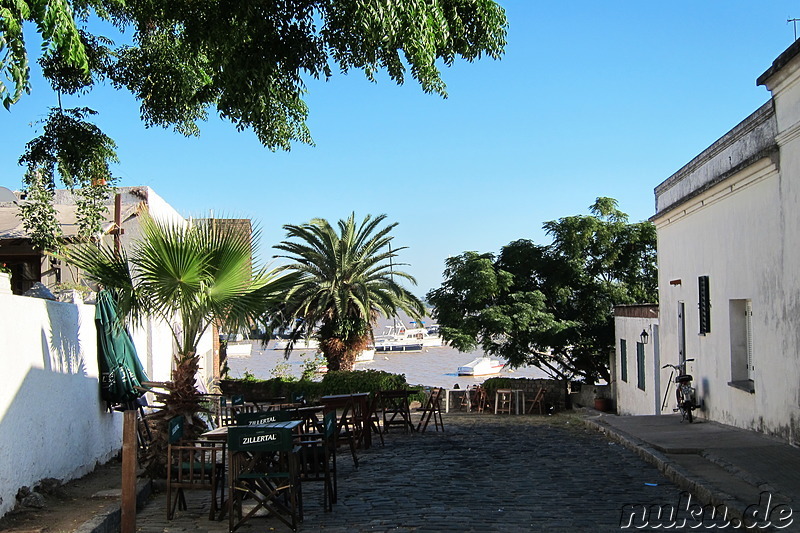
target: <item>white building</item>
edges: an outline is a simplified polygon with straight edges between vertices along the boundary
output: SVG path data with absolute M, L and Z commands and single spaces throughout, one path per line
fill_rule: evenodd
M 756 80 L 773 94 L 769 101 L 656 188 L 656 213 L 651 219 L 657 227 L 659 267 L 661 363 L 677 363 L 685 358 L 694 359 L 686 368 L 693 375 L 703 409 L 695 414 L 713 420 L 774 435 L 796 444 L 800 442 L 800 365 L 797 358 L 800 347 L 800 129 L 800 41 L 796 42 L 775 60 L 771 68 Z M 665 382 L 669 373 L 662 370 L 661 381 Z
M 658 306 L 650 304 L 616 306 L 614 310 L 616 345 L 610 366 L 612 394 L 616 401 L 616 412 L 621 415 L 646 415 L 659 414 L 661 410 L 661 399 L 663 395 L 660 367 L 660 356 Z
M 39 280 L 50 288 L 60 283 L 76 281 L 77 269 L 51 259 L 32 247 L 19 217 L 17 203 L 0 201 L 0 262 L 6 263 L 13 270 L 12 285 L 15 294 L 21 294 Z M 113 197 L 107 202 L 108 210 L 103 227 L 105 244 L 111 244 L 118 219 L 120 230 L 118 237 L 123 248 L 142 236 L 139 215 L 145 207 L 154 219 L 162 221 L 181 221 L 185 220 L 175 209 L 149 187 L 116 187 L 119 202 Z M 149 378 L 154 381 L 170 381 L 173 365 L 174 341 L 167 325 L 155 319 L 148 318 L 141 327 L 131 331 L 138 355 Z M 78 235 L 75 195 L 68 190 L 57 190 L 54 199 L 54 208 L 65 240 L 69 241 Z M 208 389 L 212 381 L 219 348 L 212 333 L 207 333 L 200 341 L 197 350 L 201 356 L 199 382 Z

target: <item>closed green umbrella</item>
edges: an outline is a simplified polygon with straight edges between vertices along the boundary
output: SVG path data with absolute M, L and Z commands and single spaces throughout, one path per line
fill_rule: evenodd
M 109 291 L 103 290 L 98 293 L 95 320 L 97 328 L 98 344 L 98 359 L 101 376 L 101 396 L 110 405 L 126 405 L 132 409 L 131 403 L 143 394 L 138 388 L 148 379 L 138 358 L 134 344 L 128 332 L 119 321 L 115 303 Z

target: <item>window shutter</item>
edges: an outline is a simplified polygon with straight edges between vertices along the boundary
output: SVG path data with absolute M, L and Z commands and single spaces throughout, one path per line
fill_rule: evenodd
M 627 372 L 627 344 L 626 339 L 620 339 L 620 377 L 622 381 L 626 382 L 628 381 Z
M 637 343 L 637 385 L 640 390 L 645 390 L 645 345 L 641 343 Z
M 753 350 L 752 325 L 752 302 L 748 300 L 745 306 L 745 317 L 746 339 L 747 363 L 747 373 L 748 379 L 753 380 L 754 373 Z
M 699 309 L 699 334 L 705 334 L 710 332 L 711 320 L 710 311 L 711 307 L 709 289 L 709 276 L 700 276 L 698 279 L 699 297 L 699 301 L 698 305 Z

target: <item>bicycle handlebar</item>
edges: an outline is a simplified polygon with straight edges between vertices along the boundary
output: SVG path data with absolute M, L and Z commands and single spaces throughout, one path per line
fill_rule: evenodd
M 676 370 L 681 371 L 687 362 L 692 362 L 694 361 L 693 357 L 692 359 L 685 359 L 683 364 L 671 365 L 673 364 L 667 364 L 662 367 L 662 369 L 668 368 L 672 368 Z

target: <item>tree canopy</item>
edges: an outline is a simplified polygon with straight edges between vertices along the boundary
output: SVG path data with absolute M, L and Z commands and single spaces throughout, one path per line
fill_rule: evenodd
M 86 128 L 87 109 L 61 110 L 61 94 L 87 93 L 95 83 L 107 81 L 117 88 L 129 90 L 139 102 L 144 125 L 170 127 L 185 135 L 195 135 L 211 110 L 241 130 L 252 130 L 266 148 L 289 150 L 294 142 L 313 144 L 306 122 L 309 110 L 304 100 L 306 79 L 331 77 L 335 70 L 345 73 L 359 69 L 373 82 L 381 71 L 401 85 L 409 74 L 427 92 L 447 96 L 439 67 L 452 65 L 456 58 L 472 61 L 483 56 L 499 58 L 504 51 L 507 23 L 504 10 L 491 0 L 405 0 L 401 2 L 381 0 L 216 0 L 208 2 L 181 0 L 0 0 L 0 99 L 7 110 L 31 90 L 29 47 L 23 27 L 31 23 L 41 37 L 43 53 L 39 59 L 42 72 L 58 95 L 59 105 L 45 120 L 46 150 L 33 140 L 20 162 L 27 166 L 26 186 L 43 192 L 53 188 L 56 171 L 67 186 L 90 187 L 94 178 L 112 181 L 106 165 L 96 163 L 94 155 L 109 163 L 115 160 L 114 144 L 100 132 Z M 95 19 L 109 22 L 122 32 L 130 32 L 129 42 L 116 45 L 106 36 L 93 33 L 89 21 Z M 61 163 L 76 156 L 75 142 L 91 141 L 89 162 L 84 173 L 76 173 L 73 165 Z M 68 132 L 80 130 L 78 138 Z M 45 208 L 38 215 L 48 216 Z
M 277 269 L 297 273 L 301 277 L 288 292 L 282 314 L 276 317 L 272 326 L 290 328 L 291 341 L 286 354 L 300 335 L 312 335 L 317 338 L 330 370 L 351 370 L 356 357 L 372 340 L 372 326 L 379 315 L 392 316 L 399 309 L 420 320 L 425 311 L 423 303 L 395 280 L 395 277 L 416 283 L 410 274 L 393 268 L 404 264 L 392 262 L 403 246 L 392 250 L 390 244 L 393 238 L 390 234 L 396 223 L 380 226 L 387 216 L 366 216 L 360 223 L 356 222 L 355 213 L 346 219 L 339 221 L 335 229 L 326 219 L 316 219 L 301 225 L 284 225 L 288 239 L 274 247 L 289 254 L 276 256 L 289 259 L 293 262 Z
M 499 254 L 468 252 L 447 260 L 443 286 L 428 293 L 427 300 L 435 306 L 435 314 L 444 337 L 459 350 L 468 351 L 480 346 L 486 353 L 504 358 L 512 366 L 533 365 L 559 377 L 580 378 L 592 381 L 598 378 L 609 379 L 608 356 L 614 345 L 613 305 L 652 302 L 657 302 L 656 242 L 654 226 L 650 222 L 628 223 L 626 214 L 618 210 L 616 200 L 600 197 L 590 208 L 591 214 L 566 217 L 545 223 L 544 228 L 554 241 L 549 245 L 538 245 L 529 240 L 517 240 L 503 247 Z

